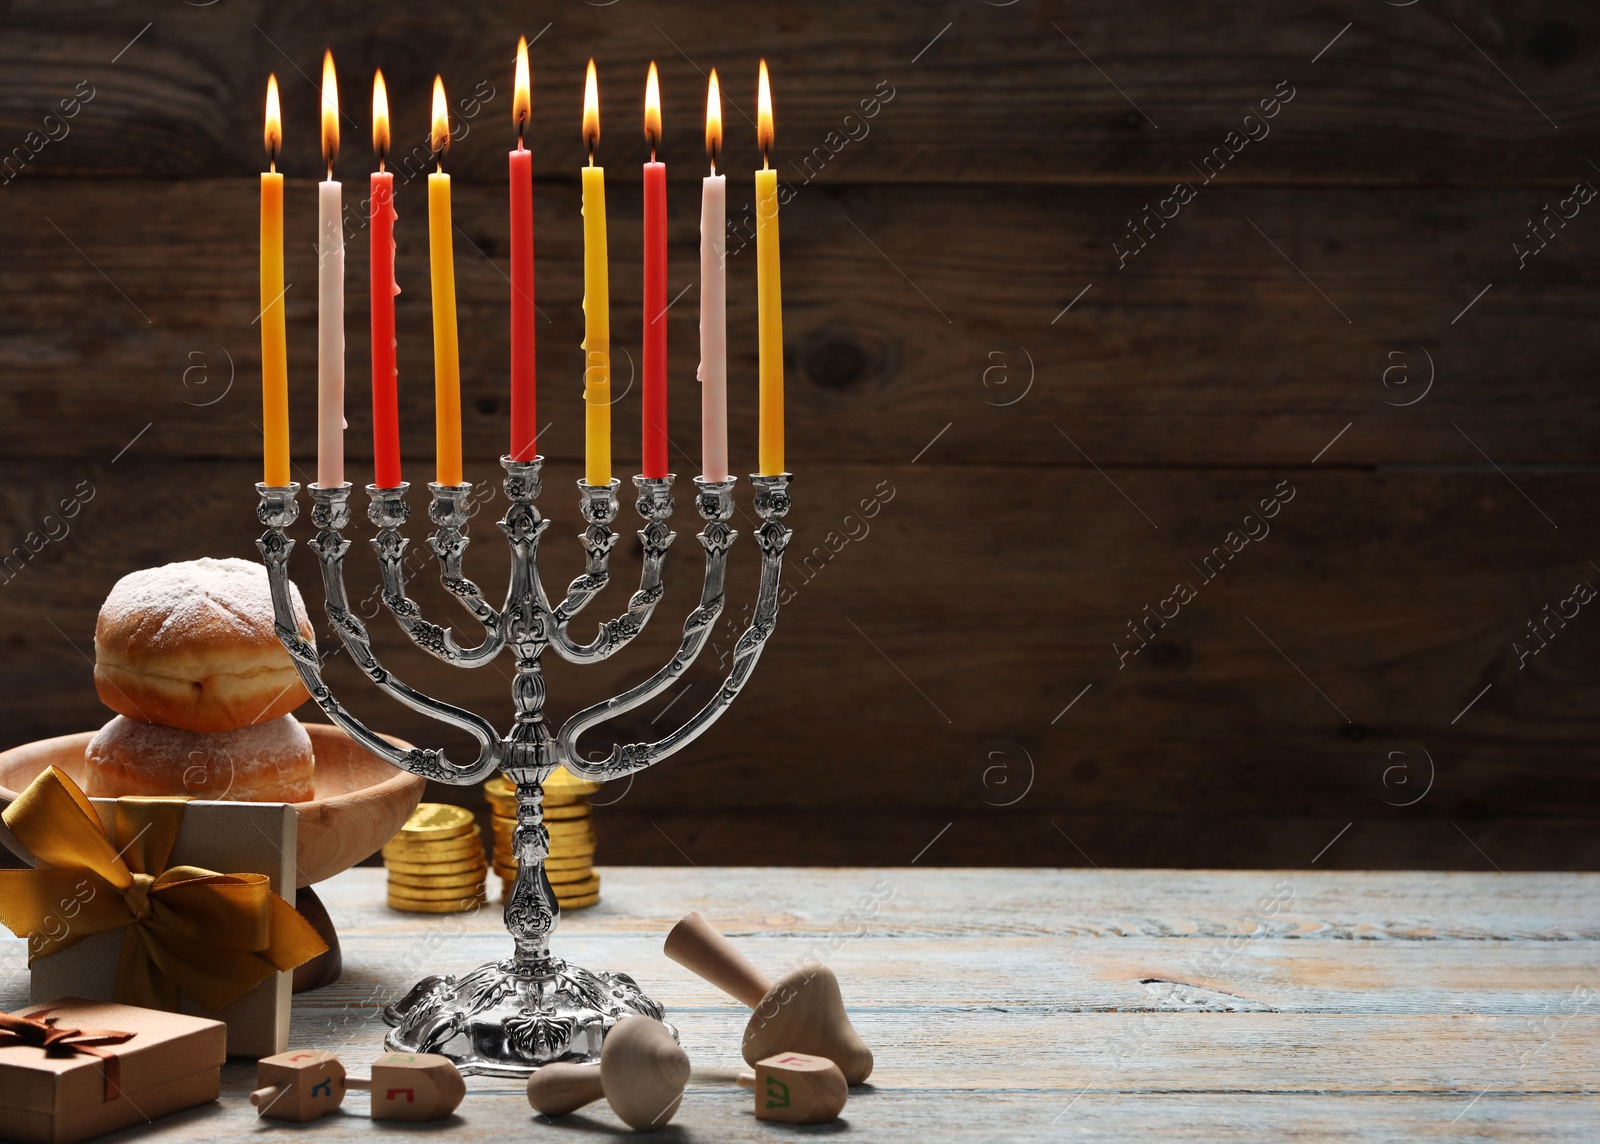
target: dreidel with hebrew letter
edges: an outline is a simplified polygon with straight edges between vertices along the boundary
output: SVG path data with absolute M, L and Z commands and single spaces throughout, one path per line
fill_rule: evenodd
M 350 1077 L 345 1079 L 348 1088 L 368 1090 L 371 1094 L 371 1118 L 375 1120 L 404 1121 L 423 1121 L 443 1119 L 456 1109 L 465 1095 L 465 1084 L 454 1063 L 442 1055 L 390 1052 L 373 1062 L 371 1079 Z
M 846 1104 L 848 1089 L 843 1075 L 836 1064 L 826 1058 L 805 1053 L 785 1052 L 756 1061 L 754 1072 L 742 1072 L 737 1079 L 741 1087 L 753 1088 L 755 1093 L 754 1113 L 756 1118 L 797 1124 L 820 1124 L 836 1119 Z
M 248 1098 L 260 1116 L 305 1123 L 335 1111 L 343 1100 L 347 1088 L 345 1070 L 334 1053 L 317 1050 L 297 1050 L 263 1058 L 258 1061 L 257 1088 Z

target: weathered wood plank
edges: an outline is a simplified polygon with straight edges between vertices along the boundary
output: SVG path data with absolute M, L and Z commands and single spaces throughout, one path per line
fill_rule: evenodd
M 1097 1139 L 1133 1134 L 1183 1141 L 1257 1138 L 1341 1142 L 1356 1139 L 1459 1141 L 1464 1138 L 1589 1144 L 1598 1128 L 1593 1098 L 1587 1095 L 1524 1095 L 1488 1090 L 1471 1104 L 1473 1095 L 1185 1093 L 1181 1094 L 1117 1093 L 1094 1090 L 1051 1090 L 915 1095 L 867 1090 L 852 1093 L 846 1114 L 832 1132 L 884 1142 L 915 1144 L 932 1139 L 994 1144 L 1060 1140 L 1075 1134 Z M 470 1082 L 470 1099 L 448 1126 L 464 1139 L 498 1140 L 523 1134 L 551 1135 L 556 1132 L 621 1135 L 627 1130 L 605 1107 L 586 1109 L 554 1123 L 533 1116 L 522 1093 L 482 1079 Z M 768 1144 L 775 1137 L 771 1125 L 751 1117 L 749 1094 L 724 1083 L 693 1082 L 669 1130 L 678 1141 L 720 1144 Z M 222 1134 L 252 1130 L 242 1111 L 253 1077 L 242 1065 L 226 1066 L 224 1100 L 162 1121 L 138 1138 L 210 1144 Z M 316 1139 L 331 1141 L 414 1140 L 417 1132 L 364 1118 L 364 1097 L 355 1096 L 348 1111 L 317 1122 Z
M 1591 876 L 1566 873 L 1440 873 L 1306 870 L 930 869 L 900 866 L 876 868 L 707 867 L 700 873 L 661 867 L 616 867 L 600 907 L 568 918 L 577 941 L 603 935 L 657 941 L 685 913 L 698 910 L 724 932 L 774 951 L 760 959 L 788 962 L 827 935 L 855 930 L 862 895 L 881 899 L 866 925 L 872 936 L 888 940 L 1031 938 L 1168 939 L 1205 942 L 1255 933 L 1294 944 L 1325 941 L 1346 945 L 1402 943 L 1580 943 L 1600 941 L 1600 913 Z M 431 930 L 494 933 L 499 913 L 433 924 L 386 909 L 375 886 L 382 871 L 362 869 L 330 884 L 326 900 L 344 931 L 382 939 Z M 1282 897 L 1273 887 L 1287 880 L 1294 892 L 1272 916 L 1256 908 L 1262 898 Z
M 1517 474 L 1538 511 L 1494 472 L 1297 473 L 1270 531 L 1209 583 L 1194 568 L 1281 479 L 1269 473 L 1159 471 L 1119 474 L 1122 490 L 1163 526 L 1157 531 L 1093 469 L 1042 471 L 1007 495 L 1011 511 L 1039 523 L 1025 534 L 994 518 L 993 489 L 1013 486 L 1015 469 L 830 466 L 800 479 L 784 622 L 741 701 L 695 748 L 610 795 L 618 804 L 600 817 L 608 860 L 912 861 L 1014 864 L 1185 860 L 1193 864 L 1310 863 L 1347 823 L 1362 822 L 1325 859 L 1349 867 L 1405 858 L 1394 839 L 1458 868 L 1594 863 L 1595 840 L 1579 821 L 1555 838 L 1540 834 L 1547 820 L 1578 819 L 1600 799 L 1587 716 L 1600 689 L 1600 669 L 1584 609 L 1536 653 L 1526 625 L 1595 574 L 1564 539 L 1593 526 L 1593 476 Z M 132 568 L 206 554 L 254 557 L 253 465 L 140 462 L 132 453 L 112 467 L 10 462 L 0 468 L 12 527 L 0 551 L 11 552 L 63 497 L 87 480 L 95 496 L 0 592 L 7 652 L 0 713 L 9 742 L 97 727 L 107 717 L 90 686 L 91 633 L 98 600 Z M 667 601 L 636 647 L 601 668 L 548 664 L 554 717 L 615 692 L 669 655 L 700 571 L 691 539 L 682 535 L 669 560 Z M 707 695 L 751 593 L 751 549 L 743 539 L 734 561 L 727 632 L 720 629 L 685 691 L 616 725 L 624 740 L 654 736 Z M 510 681 L 497 668 L 466 674 L 433 663 L 378 621 L 379 654 L 415 685 L 504 717 Z M 570 465 L 549 472 L 548 582 L 561 583 L 579 567 Z M 329 674 L 357 712 L 396 733 L 433 743 L 437 732 L 379 697 L 340 655 Z M 1199 592 L 1137 655 L 1126 625 L 1170 598 L 1179 578 Z M 492 595 L 504 586 L 500 538 L 480 530 L 467 566 Z M 630 541 L 617 556 L 617 583 L 595 612 L 620 608 L 638 558 Z M 432 614 L 455 614 L 426 571 L 417 590 Z M 856 831 L 837 819 L 841 807 L 858 807 L 886 832 Z M 351 584 L 376 584 L 370 555 L 351 555 Z M 866 522 L 857 503 L 881 488 L 895 494 Z M 1214 774 L 1228 759 L 1227 805 L 1217 806 Z M 1480 826 L 1499 807 L 1535 820 Z M 298 579 L 314 585 L 309 553 L 299 552 Z M 1327 536 L 1363 537 L 1360 546 L 1327 545 Z M 827 711 L 826 720 L 783 717 L 783 712 Z M 1434 552 L 1473 554 L 1440 565 Z
M 834 461 L 1145 465 L 1469 464 L 1596 464 L 1600 431 L 1589 366 L 1600 353 L 1597 238 L 1581 212 L 1520 269 L 1513 244 L 1550 195 L 1527 191 L 1264 190 L 1214 187 L 1138 245 L 1125 232 L 1151 196 L 1136 189 L 822 189 L 802 194 L 784 209 L 789 454 L 802 473 Z M 252 181 L 167 184 L 57 181 L 9 187 L 0 231 L 14 268 L 0 283 L 0 444 L 6 456 L 113 457 L 144 427 L 138 456 L 247 457 L 259 452 L 259 338 Z M 490 463 L 506 448 L 507 294 L 504 194 L 492 187 L 461 187 L 456 196 L 466 455 Z M 575 189 L 557 186 L 539 197 L 539 330 L 541 450 L 553 458 L 580 456 L 580 222 Z M 421 185 L 399 189 L 399 341 L 403 444 L 413 480 L 432 469 L 431 340 Z M 673 189 L 671 284 L 670 324 L 672 464 L 682 474 L 698 470 L 698 208 L 693 187 Z M 288 264 L 292 412 L 296 457 L 308 465 L 314 449 L 316 284 L 311 180 L 291 181 Z M 745 250 L 730 259 L 731 438 L 736 472 L 754 465 L 754 263 Z M 619 394 L 638 356 L 638 194 L 623 185 L 612 201 L 612 299 Z M 348 284 L 349 450 L 355 479 L 365 480 L 371 448 L 365 273 L 353 270 Z M 637 463 L 637 395 L 631 390 L 617 402 L 614 431 L 619 472 Z M 353 265 L 365 266 L 366 233 L 351 233 Z
M 774 67 L 779 167 L 796 181 L 1166 181 L 1189 176 L 1218 148 L 1233 153 L 1227 177 L 1259 182 L 1563 182 L 1579 176 L 1599 122 L 1595 13 L 1573 6 L 1356 10 L 1335 3 L 1245 12 L 1231 5 L 1165 3 L 1141 9 L 1136 21 L 1116 3 L 1078 4 L 1068 11 L 1011 4 L 962 8 L 959 13 L 933 5 L 863 5 L 844 11 L 823 1 L 796 2 L 729 21 L 715 9 L 681 0 L 653 7 L 650 19 L 620 20 L 605 4 L 554 8 L 525 21 L 514 13 L 465 5 L 448 11 L 417 0 L 389 3 L 381 14 L 353 4 L 216 5 L 166 12 L 152 23 L 144 12 L 113 14 L 85 1 L 12 11 L 3 19 L 0 136 L 21 145 L 31 130 L 62 135 L 62 127 L 44 122 L 58 100 L 88 80 L 94 99 L 69 123 L 71 134 L 36 149 L 25 171 L 164 176 L 243 174 L 259 170 L 261 105 L 267 71 L 283 81 L 287 169 L 319 170 L 316 75 L 323 47 L 331 46 L 342 69 L 346 178 L 364 177 L 371 166 L 366 92 L 373 67 L 384 68 L 393 102 L 397 138 L 408 148 L 425 138 L 429 80 L 442 71 L 459 113 L 462 98 L 480 92 L 481 106 L 450 156 L 457 178 L 504 178 L 503 152 L 511 144 L 511 53 L 519 32 L 533 37 L 534 128 L 530 135 L 537 171 L 568 179 L 583 159 L 578 123 L 584 60 L 598 57 L 606 128 L 604 158 L 629 167 L 639 151 L 642 80 L 652 58 L 661 64 L 666 124 L 664 151 L 679 179 L 701 173 L 704 71 L 719 67 L 728 103 L 728 164 L 736 171 L 757 163 L 752 122 L 757 57 L 767 56 Z M 1262 119 L 1262 102 L 1292 92 L 1292 101 Z M 894 94 L 870 119 L 875 91 Z

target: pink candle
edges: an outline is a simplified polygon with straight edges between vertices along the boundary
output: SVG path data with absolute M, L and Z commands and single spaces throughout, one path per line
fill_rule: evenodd
M 665 165 L 655 160 L 656 149 L 661 133 L 659 90 L 656 65 L 652 62 L 649 70 L 646 97 L 645 132 L 652 159 L 643 167 L 643 257 L 642 420 L 642 474 L 652 479 L 667 476 L 667 406 L 666 402 L 667 308 L 666 177 Z
M 317 485 L 331 489 L 344 483 L 343 449 L 345 360 L 344 317 L 344 256 L 341 184 L 332 177 L 339 144 L 337 92 L 332 58 L 330 52 L 325 54 L 323 77 L 322 144 L 328 178 L 319 185 L 319 353 L 318 357 L 319 397 Z
M 700 355 L 699 379 L 702 385 L 702 471 L 707 481 L 722 481 L 728 478 L 726 380 L 725 260 L 726 256 L 726 178 L 715 171 L 721 147 L 721 103 L 717 74 L 713 68 L 709 79 L 706 122 L 706 145 L 712 173 L 703 180 L 700 261 L 701 272 Z

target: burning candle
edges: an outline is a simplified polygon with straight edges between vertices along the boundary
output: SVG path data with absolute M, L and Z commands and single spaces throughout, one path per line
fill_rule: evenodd
M 776 172 L 770 168 L 770 152 L 774 139 L 773 117 L 767 65 L 764 59 L 760 63 L 758 94 L 758 138 L 764 165 L 756 174 L 756 208 L 758 299 L 759 391 L 759 472 L 764 476 L 784 473 L 783 364 L 782 317 Z
M 264 485 L 282 488 L 290 483 L 289 436 L 284 291 L 283 216 L 283 176 L 275 168 L 282 141 L 279 96 L 275 75 L 269 75 L 264 123 L 264 142 L 270 169 L 260 175 L 260 275 Z
M 433 91 L 430 143 L 436 170 L 428 178 L 430 260 L 435 370 L 436 439 L 436 482 L 450 487 L 462 484 L 462 439 L 460 405 L 459 361 L 453 257 L 450 178 L 441 168 L 450 140 L 447 105 L 441 77 L 436 75 Z
M 519 39 L 516 62 L 513 108 L 517 147 L 509 153 L 511 289 L 510 301 L 511 357 L 510 394 L 511 425 L 510 454 L 515 461 L 530 461 L 536 454 L 537 419 L 536 405 L 535 322 L 531 153 L 524 148 L 524 131 L 531 113 L 531 100 L 526 37 Z
M 331 489 L 344 483 L 343 455 L 345 358 L 344 329 L 344 256 L 341 184 L 332 177 L 339 146 L 339 115 L 336 79 L 331 51 L 327 51 L 323 63 L 321 131 L 322 155 L 328 176 L 319 186 L 318 425 L 317 485 Z
M 589 162 L 582 172 L 582 211 L 584 223 L 584 288 L 585 338 L 582 347 L 585 353 L 584 392 L 586 415 L 586 484 L 606 487 L 611 481 L 609 307 L 604 172 L 595 162 L 600 133 L 596 69 L 591 58 L 586 73 L 583 119 L 583 134 Z
M 711 70 L 708 87 L 705 135 L 710 174 L 703 180 L 700 261 L 701 269 L 700 360 L 699 379 L 702 385 L 702 471 L 707 481 L 722 481 L 728 478 L 727 442 L 725 261 L 726 251 L 726 176 L 716 173 L 722 142 L 721 99 L 716 69 Z
M 661 478 L 667 476 L 667 413 L 666 384 L 667 334 L 667 298 L 666 169 L 655 157 L 662 130 L 657 66 L 652 60 L 647 79 L 644 128 L 651 159 L 643 165 L 643 322 L 642 345 L 642 474 L 648 478 Z
M 369 200 L 372 391 L 375 484 L 381 488 L 395 488 L 401 483 L 394 299 L 400 291 L 394 275 L 395 244 L 394 235 L 393 174 L 386 171 L 386 156 L 390 146 L 390 128 L 385 84 L 381 71 L 376 71 L 373 88 L 373 143 L 379 170 L 371 175 Z

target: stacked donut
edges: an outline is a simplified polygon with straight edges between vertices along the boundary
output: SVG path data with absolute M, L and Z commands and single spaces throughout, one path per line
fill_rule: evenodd
M 312 740 L 290 712 L 310 697 L 274 630 L 272 603 L 265 568 L 243 559 L 201 559 L 138 571 L 118 580 L 99 612 L 95 637 L 95 684 L 102 702 L 119 713 L 93 737 L 86 751 L 86 792 L 93 797 L 176 795 L 236 801 L 299 802 L 314 797 Z M 291 602 L 300 635 L 309 642 L 315 638 L 300 595 L 291 584 Z

